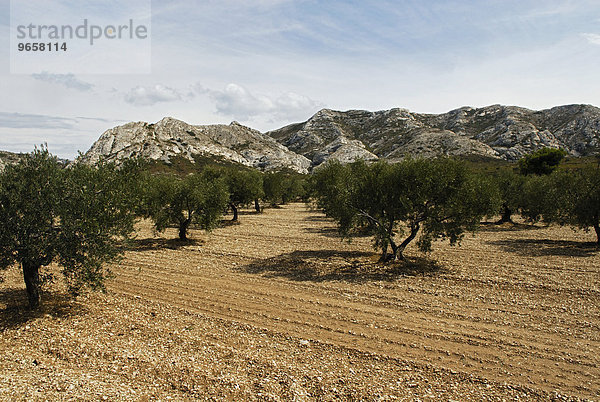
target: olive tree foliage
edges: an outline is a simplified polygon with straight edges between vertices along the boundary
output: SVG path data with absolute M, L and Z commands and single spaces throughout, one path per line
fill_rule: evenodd
M 557 192 L 562 192 L 562 200 L 560 197 L 558 204 L 564 207 L 558 210 L 554 215 L 554 219 L 561 224 L 568 224 L 579 227 L 586 230 L 593 228 L 597 237 L 597 242 L 600 246 L 600 166 L 589 166 L 576 172 L 571 173 L 570 177 L 565 175 L 557 175 L 558 181 L 556 186 Z
M 561 149 L 549 148 L 543 148 L 525 156 L 518 161 L 518 173 L 512 170 L 502 170 L 495 177 L 495 181 L 501 194 L 502 203 L 500 212 L 501 217 L 497 224 L 512 222 L 512 213 L 521 213 L 522 216 L 531 221 L 537 221 L 541 212 L 542 204 L 536 204 L 535 199 L 544 194 L 535 194 L 539 185 L 545 182 L 545 179 L 539 177 L 549 175 L 557 169 L 560 163 L 566 155 L 565 151 Z
M 506 223 L 512 223 L 512 215 L 520 211 L 522 204 L 522 190 L 526 180 L 525 176 L 516 173 L 512 170 L 505 169 L 498 172 L 494 179 L 499 191 L 501 199 L 500 219 L 496 222 L 499 224 Z
M 201 229 L 210 230 L 217 225 L 228 203 L 229 195 L 224 179 L 216 177 L 209 172 L 202 172 L 197 174 L 190 174 L 184 178 L 168 175 L 146 176 L 146 187 L 143 204 L 143 215 L 153 221 L 157 231 L 161 232 L 171 225 L 177 225 L 179 240 L 187 240 L 188 230 L 191 224 L 197 224 Z
M 568 225 L 586 230 L 594 229 L 599 246 L 600 244 L 600 166 L 587 166 L 574 171 L 558 171 L 548 176 L 542 176 L 528 182 L 523 191 L 523 197 L 526 201 L 524 209 L 526 216 L 533 221 L 542 220 L 547 223 L 556 223 L 562 225 Z
M 306 199 L 307 193 L 307 182 L 306 175 L 294 172 L 294 173 L 287 174 L 283 181 L 283 186 L 284 190 L 281 199 L 283 204 L 301 199 Z
M 274 172 L 265 173 L 263 180 L 263 191 L 264 195 L 263 199 L 267 202 L 272 206 L 275 206 L 282 202 L 283 195 L 284 191 L 283 174 Z
M 375 248 L 382 251 L 382 260 L 394 259 L 404 259 L 404 249 L 420 234 L 418 242 L 420 250 L 429 251 L 434 239 L 447 238 L 452 245 L 460 240 L 465 232 L 476 230 L 482 217 L 497 211 L 499 198 L 496 188 L 489 182 L 471 172 L 458 161 L 450 159 L 425 160 L 421 159 L 409 159 L 396 164 L 381 162 L 369 165 L 361 161 L 346 165 L 335 162 L 329 162 L 314 173 L 312 187 L 317 206 L 337 222 L 340 233 L 345 237 L 350 237 L 354 228 L 363 227 L 373 236 Z M 398 245 L 396 235 L 404 235 L 403 239 Z
M 305 196 L 307 189 L 306 176 L 298 173 L 284 172 L 270 172 L 265 174 L 263 180 L 264 200 L 273 206 L 281 204 L 285 204 L 289 202 Z
M 238 208 L 254 203 L 257 210 L 261 210 L 258 204 L 258 200 L 264 196 L 263 183 L 263 178 L 261 173 L 255 170 L 246 170 L 230 168 L 224 174 L 229 193 L 229 206 L 233 214 L 232 221 L 238 221 Z
M 70 291 L 76 294 L 86 287 L 96 290 L 104 288 L 104 281 L 110 272 L 105 263 L 115 261 L 122 253 L 121 241 L 130 237 L 135 219 L 132 190 L 137 174 L 133 169 L 120 170 L 110 163 L 92 167 L 79 163 L 66 168 L 44 148 L 25 156 L 18 164 L 8 166 L 0 176 L 0 269 L 5 269 L 17 263 L 22 269 L 30 307 L 37 308 L 40 303 L 40 286 L 50 275 L 40 270 L 54 262 L 59 264 Z
M 521 216 L 531 223 L 535 223 L 542 220 L 549 223 L 554 220 L 555 213 L 558 209 L 556 185 L 556 177 L 557 173 L 550 175 L 536 175 L 525 178 L 519 192 L 519 209 Z

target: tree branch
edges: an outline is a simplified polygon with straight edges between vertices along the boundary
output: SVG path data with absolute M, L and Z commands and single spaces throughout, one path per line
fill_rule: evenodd
M 384 225 L 377 219 L 373 217 L 365 211 L 359 209 L 358 211 L 360 216 L 362 216 L 368 219 L 373 223 L 374 223 L 380 227 L 384 228 L 385 229 Z

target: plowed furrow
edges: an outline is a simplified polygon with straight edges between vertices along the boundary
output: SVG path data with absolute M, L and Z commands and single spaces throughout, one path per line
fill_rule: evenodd
M 371 267 L 375 258 L 364 251 L 370 251 L 370 239 L 361 237 L 350 245 L 324 234 L 334 227 L 299 204 L 260 215 L 243 215 L 242 224 L 219 229 L 209 236 L 194 230 L 191 237 L 204 239 L 199 246 L 190 245 L 177 249 L 157 249 L 129 252 L 122 264 L 114 268 L 117 277 L 109 284 L 113 291 L 176 307 L 208 317 L 242 323 L 292 337 L 460 371 L 496 381 L 530 386 L 549 391 L 560 389 L 582 395 L 593 395 L 600 381 L 600 319 L 597 312 L 600 305 L 600 260 L 596 255 L 568 257 L 549 254 L 521 256 L 502 249 L 502 243 L 524 239 L 530 243 L 553 236 L 555 232 L 546 228 L 529 231 L 482 232 L 475 238 L 466 238 L 459 249 L 440 242 L 435 245 L 436 253 L 425 258 L 437 260 L 440 272 L 392 276 L 379 280 L 345 274 L 345 265 L 349 261 Z M 344 272 L 337 280 L 336 272 Z M 304 268 L 310 275 L 302 276 Z
M 428 323 L 426 318 L 419 320 L 413 316 L 412 321 L 404 326 L 397 326 L 400 316 L 388 312 L 388 321 L 382 311 L 377 316 L 377 329 L 360 324 L 368 321 L 364 317 L 373 317 L 373 312 L 354 308 L 348 316 L 348 309 L 341 305 L 337 311 L 333 307 L 335 302 L 329 302 L 325 310 L 322 305 L 311 306 L 309 301 L 297 307 L 298 299 L 282 296 L 276 304 L 274 292 L 268 300 L 265 294 L 255 293 L 244 293 L 242 289 L 223 284 L 217 289 L 212 282 L 191 286 L 189 281 L 173 281 L 166 277 L 158 278 L 154 284 L 147 277 L 143 287 L 135 285 L 135 276 L 130 276 L 126 282 L 119 282 L 119 289 L 125 293 L 143 295 L 151 300 L 166 302 L 211 316 L 242 322 L 296 336 L 328 342 L 336 345 L 355 348 L 388 356 L 407 358 L 424 363 L 432 361 L 442 361 L 444 365 L 469 371 L 483 375 L 492 366 L 508 362 L 513 365 L 527 367 L 535 359 L 537 368 L 547 367 L 548 376 L 559 365 L 564 374 L 582 375 L 584 366 L 593 366 L 592 362 L 573 361 L 576 365 L 570 363 L 569 352 L 556 346 L 556 338 L 542 345 L 534 337 L 518 342 L 513 338 L 497 333 L 482 334 L 480 327 L 477 337 L 465 331 L 450 334 L 440 332 L 440 328 L 451 328 L 448 322 L 436 322 L 434 326 Z M 469 351 L 470 358 L 456 350 Z M 576 356 L 580 361 L 586 356 Z

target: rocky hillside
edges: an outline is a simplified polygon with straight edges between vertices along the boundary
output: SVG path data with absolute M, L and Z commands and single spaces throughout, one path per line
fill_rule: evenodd
M 357 110 L 343 112 L 323 109 L 305 122 L 290 125 L 264 134 L 234 122 L 229 125 L 194 126 L 172 118 L 166 118 L 154 124 L 139 122 L 125 124 L 106 131 L 83 157 L 86 162 L 95 163 L 101 158 L 111 161 L 137 156 L 168 162 L 173 156 L 181 156 L 193 162 L 196 155 L 212 156 L 266 170 L 288 168 L 302 173 L 330 159 L 350 162 L 360 158 L 367 160 L 386 159 L 394 162 L 409 155 L 428 157 L 440 155 L 473 155 L 513 161 L 541 147 L 561 147 L 572 156 L 584 156 L 596 153 L 600 145 L 600 109 L 589 105 L 570 105 L 539 111 L 510 106 L 494 105 L 482 108 L 463 107 L 440 115 L 414 113 L 404 109 L 395 109 L 374 112 Z
M 518 107 L 494 105 L 482 108 L 463 107 L 440 115 L 414 113 L 403 109 L 394 109 L 374 112 L 355 110 L 343 112 L 323 109 L 304 123 L 294 124 L 266 133 L 290 149 L 309 158 L 314 166 L 330 158 L 346 161 L 358 158 L 369 159 L 384 158 L 390 160 L 396 160 L 411 155 L 429 157 L 439 155 L 475 155 L 514 160 L 541 147 L 561 147 L 573 156 L 583 156 L 595 153 L 600 145 L 600 109 L 589 105 L 568 105 L 540 111 L 535 111 Z
M 0 151 L 0 172 L 3 171 L 6 165 L 16 163 L 19 161 L 23 154 L 14 153 L 5 151 Z
M 303 156 L 290 151 L 270 137 L 257 131 L 234 122 L 229 125 L 218 125 L 196 126 L 168 117 L 156 123 L 133 122 L 107 130 L 101 136 L 83 156 L 83 160 L 88 163 L 95 163 L 102 158 L 108 161 L 118 161 L 131 157 L 144 157 L 148 159 L 169 162 L 172 157 L 180 156 L 194 162 L 194 156 L 213 156 L 264 170 L 272 170 L 288 168 L 305 173 L 310 166 L 310 161 Z

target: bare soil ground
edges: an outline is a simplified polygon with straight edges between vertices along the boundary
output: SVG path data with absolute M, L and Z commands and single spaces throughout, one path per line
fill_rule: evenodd
M 121 263 L 113 267 L 115 278 L 108 283 L 108 294 L 92 294 L 70 301 L 57 283 L 45 293 L 41 313 L 28 312 L 21 278 L 17 269 L 7 272 L 0 288 L 0 399 L 177 400 L 405 400 L 600 399 L 600 252 L 593 243 L 594 235 L 565 228 L 520 225 L 484 226 L 476 237 L 467 236 L 459 248 L 439 241 L 428 256 L 408 248 L 408 262 L 390 266 L 380 265 L 367 237 L 341 243 L 331 222 L 298 203 L 258 214 L 241 214 L 241 224 L 223 227 L 210 234 L 192 230 L 194 241 L 184 244 L 169 239 L 175 237 L 175 230 L 156 236 L 148 223 L 141 223 L 137 241 Z

